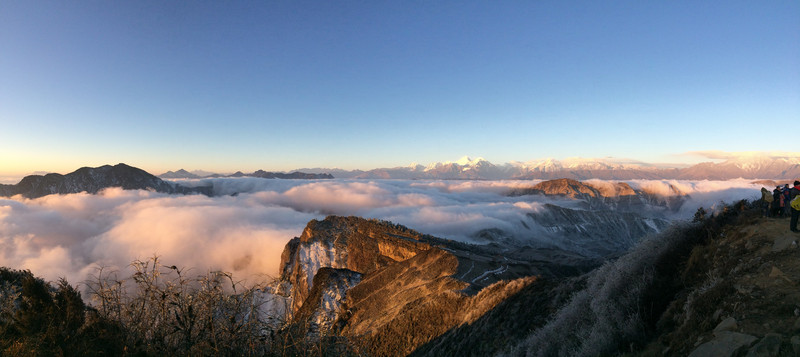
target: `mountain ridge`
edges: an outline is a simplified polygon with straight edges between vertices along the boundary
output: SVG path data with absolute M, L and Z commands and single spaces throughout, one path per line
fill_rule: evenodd
M 335 177 L 329 173 L 308 173 L 297 171 L 293 171 L 288 173 L 280 172 L 272 172 L 259 169 L 251 173 L 245 173 L 238 171 L 235 173 L 227 175 L 212 173 L 204 175 L 199 175 L 184 169 L 180 169 L 176 171 L 169 171 L 157 176 L 163 179 L 192 179 L 213 178 L 236 177 L 254 177 L 272 179 L 332 179 Z
M 139 189 L 171 194 L 203 194 L 208 196 L 212 194 L 211 187 L 188 187 L 165 181 L 141 169 L 122 163 L 113 166 L 107 165 L 96 167 L 83 167 L 64 175 L 53 173 L 49 173 L 45 175 L 30 175 L 23 178 L 19 183 L 12 185 L 0 184 L 0 196 L 9 197 L 19 195 L 28 198 L 37 198 L 52 194 L 64 194 L 84 192 L 94 194 L 105 188 L 118 187 L 127 190 Z
M 549 159 L 494 164 L 482 158 L 463 157 L 458 160 L 432 163 L 425 166 L 416 163 L 406 166 L 366 170 L 353 170 L 310 168 L 297 169 L 306 172 L 335 172 L 337 178 L 365 179 L 473 179 L 484 180 L 509 179 L 548 179 L 567 178 L 577 180 L 597 179 L 618 180 L 650 179 L 723 180 L 742 178 L 747 179 L 768 179 L 793 180 L 800 176 L 800 156 L 775 158 L 765 155 L 753 155 L 719 162 L 705 162 L 685 167 L 664 167 L 646 163 L 629 161 L 616 162 L 610 159 L 595 159 L 571 158 L 563 160 Z

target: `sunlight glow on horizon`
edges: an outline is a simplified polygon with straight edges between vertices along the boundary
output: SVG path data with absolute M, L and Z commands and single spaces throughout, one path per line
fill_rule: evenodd
M 0 4 L 0 111 L 0 175 L 25 175 L 37 171 L 69 172 L 84 166 L 124 163 L 158 174 L 177 169 L 217 171 L 288 171 L 303 168 L 372 169 L 456 160 L 465 155 L 481 156 L 493 163 L 569 157 L 614 157 L 653 163 L 691 164 L 718 158 L 685 153 L 794 151 L 793 140 L 775 140 L 771 127 L 796 124 L 800 110 L 800 2 L 711 1 L 700 3 L 599 3 L 594 1 L 494 3 L 375 3 L 241 2 L 165 3 L 122 0 L 115 2 L 4 2 Z
M 138 164 L 134 162 L 104 162 L 93 164 L 77 164 L 71 165 L 67 162 L 61 161 L 49 161 L 51 169 L 44 170 L 39 167 L 25 166 L 20 159 L 16 161 L 20 166 L 3 165 L 0 175 L 0 184 L 15 184 L 25 176 L 32 175 L 41 175 L 49 173 L 68 174 L 82 167 L 96 167 L 121 163 L 142 169 L 154 175 L 160 175 L 169 171 L 175 171 L 182 169 L 190 172 L 200 171 L 223 174 L 231 174 L 237 171 L 249 173 L 259 170 L 278 172 L 288 172 L 314 168 L 368 171 L 374 169 L 405 167 L 410 165 L 419 164 L 426 167 L 438 162 L 466 164 L 468 159 L 476 160 L 484 157 L 465 155 L 460 158 L 426 163 L 414 162 L 399 165 L 389 166 L 358 167 L 352 168 L 327 165 L 308 166 L 302 167 L 296 166 L 286 169 L 265 166 L 261 167 L 251 165 L 243 167 L 215 166 L 208 164 L 204 166 L 196 167 L 178 164 L 174 166 Z M 717 163 L 729 160 L 743 159 L 764 157 L 769 158 L 777 158 L 800 159 L 800 152 L 786 152 L 782 151 L 764 152 L 725 152 L 713 150 L 689 152 L 667 156 L 664 161 L 648 161 L 629 158 L 601 157 L 596 158 L 575 156 L 562 158 L 551 157 L 522 160 L 511 160 L 504 162 L 497 162 L 483 158 L 493 164 L 500 165 L 515 162 L 525 164 L 554 160 L 564 163 L 602 161 L 621 164 L 640 164 L 663 168 L 681 168 L 704 162 L 712 162 Z

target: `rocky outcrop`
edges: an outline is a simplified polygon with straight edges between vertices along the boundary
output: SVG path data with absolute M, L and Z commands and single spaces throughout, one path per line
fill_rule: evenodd
M 334 324 L 347 309 L 342 308 L 347 293 L 361 282 L 362 274 L 346 269 L 338 269 L 323 267 L 318 270 L 313 279 L 313 286 L 306 297 L 305 302 L 296 313 L 293 322 L 306 327 L 308 333 L 315 334 L 331 331 Z
M 369 355 L 388 356 L 407 355 L 422 345 L 458 326 L 470 324 L 503 301 L 535 281 L 532 277 L 497 282 L 483 289 L 473 296 L 459 292 L 469 284 L 455 278 L 452 274 L 457 269 L 458 261 L 444 250 L 431 249 L 405 261 L 392 264 L 365 276 L 361 283 L 348 292 L 345 307 L 347 312 L 337 323 L 337 333 L 350 339 Z
M 567 178 L 560 178 L 541 182 L 529 188 L 516 189 L 508 193 L 509 196 L 540 195 L 584 201 L 583 208 L 593 210 L 611 210 L 629 212 L 639 212 L 646 210 L 661 209 L 674 212 L 678 211 L 689 196 L 679 190 L 673 185 L 669 185 L 669 192 L 665 194 L 652 192 L 642 189 L 634 189 L 629 184 L 622 182 L 583 182 Z
M 0 185 L 0 196 L 8 196 L 21 195 L 27 198 L 36 198 L 52 194 L 64 194 L 84 192 L 94 194 L 105 188 L 114 187 L 120 187 L 127 190 L 150 190 L 163 193 L 176 194 L 188 194 L 199 193 L 211 196 L 212 187 L 187 187 L 167 182 L 140 169 L 120 163 L 114 166 L 106 165 L 94 168 L 84 167 L 65 175 L 52 173 L 44 175 L 32 175 L 24 177 L 17 185 Z
M 513 253 L 496 246 L 478 246 L 432 237 L 389 222 L 352 217 L 330 216 L 321 221 L 311 220 L 300 236 L 287 243 L 282 255 L 280 279 L 276 284 L 260 291 L 254 302 L 259 308 L 261 319 L 267 321 L 285 321 L 311 335 L 334 334 L 347 337 L 364 344 L 363 348 L 379 355 L 407 354 L 421 344 L 457 325 L 476 318 L 511 294 L 533 281 L 530 276 L 561 276 L 580 273 L 580 269 L 565 267 L 549 261 L 538 260 L 543 256 L 522 249 Z
M 565 197 L 573 199 L 587 199 L 592 198 L 605 197 L 596 189 L 579 181 L 567 178 L 562 178 L 558 179 L 545 181 L 539 183 L 530 188 L 514 190 L 508 194 L 511 196 L 534 195 L 536 194 Z
M 281 256 L 281 279 L 290 283 L 293 287 L 292 293 L 293 313 L 300 309 L 313 287 L 313 280 L 319 269 L 325 267 L 350 270 L 362 274 L 366 274 L 391 263 L 407 259 L 433 247 L 421 241 L 422 235 L 402 227 L 383 222 L 365 220 L 360 218 L 331 216 L 322 221 L 312 220 L 303 231 L 302 235 L 288 242 Z

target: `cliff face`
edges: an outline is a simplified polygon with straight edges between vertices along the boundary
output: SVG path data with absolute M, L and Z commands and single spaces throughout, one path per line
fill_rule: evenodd
M 311 221 L 300 236 L 287 243 L 282 255 L 280 281 L 261 291 L 255 300 L 262 320 L 277 322 L 270 326 L 277 329 L 285 321 L 311 335 L 332 334 L 347 337 L 361 348 L 379 355 L 405 354 L 456 325 L 475 319 L 503 299 L 533 281 L 529 276 L 560 276 L 577 273 L 581 270 L 538 260 L 540 256 L 525 251 L 503 255 L 504 247 L 475 246 L 424 235 L 392 223 L 353 217 L 330 216 L 321 221 Z
M 388 356 L 407 355 L 422 345 L 458 326 L 471 323 L 501 302 L 534 282 L 535 278 L 531 277 L 493 283 L 473 296 L 462 292 L 469 284 L 454 277 L 459 261 L 445 250 L 433 249 L 421 253 L 410 259 L 387 266 L 365 276 L 361 283 L 349 291 L 344 306 L 346 312 L 337 323 L 337 333 L 348 338 L 369 355 Z
M 331 216 L 322 221 L 310 221 L 301 236 L 293 239 L 287 244 L 281 257 L 281 279 L 289 282 L 292 286 L 292 311 L 296 312 L 303 304 L 313 286 L 313 280 L 320 268 L 327 267 L 339 269 L 347 269 L 361 274 L 365 274 L 391 263 L 408 259 L 423 251 L 431 249 L 430 245 L 418 240 L 423 237 L 415 232 L 395 226 L 353 217 L 343 217 Z

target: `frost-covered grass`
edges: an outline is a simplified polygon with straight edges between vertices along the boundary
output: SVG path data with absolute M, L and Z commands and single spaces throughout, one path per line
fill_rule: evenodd
M 656 321 L 678 289 L 677 284 L 679 266 L 687 259 L 693 246 L 707 239 L 719 226 L 747 206 L 745 200 L 720 211 L 718 215 L 695 223 L 679 224 L 660 234 L 646 238 L 628 253 L 617 260 L 606 263 L 588 276 L 586 288 L 575 293 L 567 304 L 560 309 L 544 326 L 536 330 L 523 341 L 506 353 L 512 355 L 541 356 L 590 356 L 609 355 L 629 351 L 646 342 L 653 330 Z

